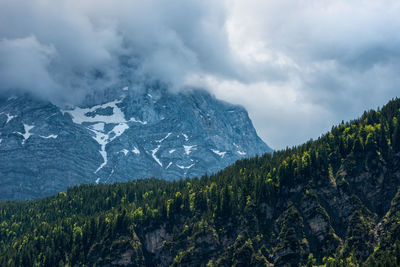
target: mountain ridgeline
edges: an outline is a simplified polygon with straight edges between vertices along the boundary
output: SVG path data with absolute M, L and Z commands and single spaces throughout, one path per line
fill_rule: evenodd
M 78 265 L 93 266 L 283 266 L 310 266 L 322 264 L 329 266 L 400 266 L 400 99 L 394 99 L 377 111 L 367 111 L 359 119 L 336 126 L 328 133 L 315 140 L 296 147 L 239 161 L 214 175 L 174 181 L 147 179 L 109 185 L 86 185 L 76 186 L 54 196 L 32 201 L 0 203 L 0 266 L 74 266 Z
M 78 184 L 124 182 L 147 177 L 156 177 L 170 180 L 182 177 L 194 177 L 214 173 L 242 158 L 273 151 L 258 137 L 245 108 L 218 100 L 203 89 L 174 93 L 159 84 L 151 84 L 142 89 L 119 87 L 91 94 L 78 106 L 59 107 L 47 101 L 40 100 L 28 95 L 0 98 L 0 200 L 24 200 L 52 195 Z

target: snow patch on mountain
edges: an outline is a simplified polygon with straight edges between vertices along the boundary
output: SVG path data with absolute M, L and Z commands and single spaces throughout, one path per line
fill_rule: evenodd
M 38 135 L 42 138 L 47 139 L 53 138 L 54 139 L 55 139 L 59 136 L 58 135 L 52 134 L 51 134 L 47 136 Z
M 140 153 L 139 149 L 135 146 L 133 150 L 131 151 L 134 153 L 138 155 L 139 153 L 140 155 Z
M 238 154 L 242 156 L 245 156 L 247 153 L 241 149 L 241 147 L 235 143 L 232 144 L 238 149 L 236 152 Z
M 114 100 L 114 101 L 107 103 L 99 105 L 94 106 L 90 108 L 84 108 L 76 107 L 70 110 L 62 110 L 63 113 L 69 113 L 72 117 L 73 122 L 79 124 L 86 122 L 94 122 L 115 123 L 113 124 L 121 123 L 125 123 L 127 122 L 124 115 L 123 111 L 116 105 L 122 102 L 122 100 Z M 95 112 L 100 109 L 105 109 L 109 107 L 113 109 L 113 113 L 110 115 L 102 115 L 96 114 L 94 117 L 86 115 L 89 113 Z
M 30 130 L 35 127 L 34 126 L 34 125 L 23 124 L 24 126 L 24 131 L 25 133 L 23 134 L 19 132 L 14 132 L 16 133 L 23 136 L 24 140 L 23 138 L 22 143 L 23 145 L 27 139 L 29 139 L 32 134 L 31 132 L 30 134 Z
M 101 148 L 102 149 L 98 152 L 102 155 L 103 159 L 103 162 L 98 168 L 95 172 L 96 173 L 106 165 L 108 161 L 107 157 L 106 146 L 107 144 L 111 142 L 116 138 L 123 134 L 125 130 L 126 130 L 130 127 L 125 123 L 119 123 L 119 124 L 115 126 L 112 130 L 107 133 L 106 134 L 102 132 L 89 127 L 88 129 L 90 129 L 95 135 L 93 138 L 100 144 Z
M 120 151 L 122 153 L 126 156 L 129 152 L 129 150 L 125 149 L 124 149 Z
M 131 122 L 134 122 L 139 123 L 143 125 L 146 125 L 147 123 L 147 121 L 145 121 L 137 120 L 136 118 L 132 117 L 128 120 Z
M 195 165 L 194 163 L 188 166 L 185 166 L 177 164 L 176 165 L 178 168 L 183 169 L 189 169 Z
M 110 135 L 110 133 L 114 133 L 114 137 L 113 135 L 110 139 L 110 141 L 112 141 L 116 138 L 123 134 L 125 130 L 129 129 L 129 126 L 125 123 L 120 123 L 114 127 L 109 133 Z
M 225 156 L 226 152 L 222 152 L 214 149 L 211 149 L 211 151 L 218 155 L 222 158 Z
M 172 133 L 170 131 L 165 137 L 161 139 L 156 141 L 156 142 L 161 143 L 162 142 L 169 137 Z
M 101 148 L 101 149 L 99 152 L 103 158 L 103 163 L 98 167 L 94 173 L 96 173 L 106 165 L 108 161 L 107 157 L 106 146 L 108 142 L 108 135 L 100 132 L 98 131 L 93 130 L 93 131 L 95 134 L 95 136 L 93 138 L 100 144 Z
M 125 118 L 125 116 L 121 109 L 116 105 L 123 101 L 121 99 L 99 105 L 94 106 L 89 108 L 85 108 L 75 107 L 74 109 L 66 110 L 62 110 L 63 113 L 68 113 L 71 115 L 73 122 L 77 124 L 90 123 L 95 123 L 86 127 L 95 134 L 93 137 L 100 145 L 101 149 L 99 152 L 103 158 L 103 163 L 96 169 L 95 174 L 106 165 L 108 161 L 106 149 L 106 145 L 111 142 L 116 138 L 122 135 L 129 127 L 128 122 Z M 112 108 L 112 113 L 108 115 L 104 115 L 96 114 L 93 116 L 88 115 L 107 108 Z M 105 124 L 116 124 L 111 131 L 104 134 Z M 139 122 L 132 118 L 129 121 Z
M 183 145 L 185 152 L 186 155 L 189 155 L 192 151 L 192 150 L 196 149 L 196 145 L 188 145 L 190 146 L 186 145 Z
M 161 146 L 162 145 L 158 145 L 155 149 L 151 150 L 153 159 L 162 167 L 163 165 L 159 159 L 160 158 L 157 158 L 156 154 L 160 148 Z
M 100 131 L 103 132 L 104 130 L 104 128 L 105 124 L 103 123 L 97 123 L 95 124 L 89 126 L 89 127 L 94 130 L 96 131 Z
M 7 116 L 6 124 L 10 122 L 13 118 L 18 117 L 15 115 L 16 116 L 12 115 L 8 114 L 9 113 L 1 112 L 0 115 L 4 114 L 5 115 Z

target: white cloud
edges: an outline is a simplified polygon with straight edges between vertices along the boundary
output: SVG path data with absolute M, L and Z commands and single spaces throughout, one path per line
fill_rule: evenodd
M 231 1 L 227 19 L 228 30 L 231 47 L 243 63 L 243 71 L 248 79 L 235 82 L 221 81 L 213 85 L 219 97 L 241 103 L 248 109 L 256 127 L 263 139 L 276 148 L 299 144 L 310 138 L 315 138 L 342 120 L 349 120 L 361 115 L 364 110 L 381 106 L 391 98 L 399 95 L 400 49 L 400 36 L 396 33 L 400 27 L 400 4 L 396 1 L 288 1 L 264 1 L 258 0 L 240 1 Z
M 400 15 L 400 5 L 398 1 L 335 0 L 317 1 L 299 1 L 229 0 L 223 1 L 173 0 L 169 1 L 155 0 L 144 1 L 134 0 L 61 0 L 56 2 L 49 0 L 2 0 L 0 4 L 0 91 L 15 89 L 32 92 L 58 103 L 76 101 L 92 90 L 101 90 L 128 80 L 135 82 L 150 78 L 162 80 L 178 91 L 187 86 L 205 87 L 222 99 L 243 105 L 249 112 L 259 134 L 268 144 L 275 148 L 298 144 L 329 130 L 332 124 L 357 117 L 364 110 L 381 105 L 398 94 L 400 62 Z
M 57 85 L 48 72 L 48 68 L 50 64 L 50 59 L 55 53 L 55 49 L 51 46 L 41 45 L 34 36 L 30 36 L 25 38 L 7 39 L 0 40 L 0 80 L 2 84 L 2 87 L 29 90 L 32 88 L 39 88 L 45 94 L 51 94 L 54 89 Z

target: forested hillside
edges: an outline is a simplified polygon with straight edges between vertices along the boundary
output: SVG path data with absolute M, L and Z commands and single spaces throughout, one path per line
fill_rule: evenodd
M 214 175 L 171 182 L 155 179 L 145 179 L 132 182 L 109 185 L 84 185 L 72 188 L 55 196 L 29 202 L 0 202 L 0 266 L 109 266 L 113 265 L 150 266 L 247 266 L 324 265 L 329 266 L 400 266 L 400 121 L 400 99 L 395 99 L 379 110 L 366 112 L 359 119 L 338 125 L 317 140 L 308 142 L 300 146 L 240 161 Z

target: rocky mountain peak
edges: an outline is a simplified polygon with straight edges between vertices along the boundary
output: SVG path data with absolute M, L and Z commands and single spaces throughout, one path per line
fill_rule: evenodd
M 24 199 L 48 195 L 64 190 L 69 186 L 84 183 L 108 183 L 148 177 L 159 177 L 167 179 L 199 176 L 216 172 L 239 159 L 272 151 L 258 136 L 244 108 L 218 100 L 203 89 L 177 93 L 173 93 L 161 87 L 153 87 L 143 90 L 137 90 L 123 87 L 117 90 L 111 90 L 87 97 L 81 106 L 58 107 L 48 102 L 35 99 L 27 95 L 0 99 L 0 154 L 3 159 L 0 163 L 1 181 L 1 194 L 4 199 Z

